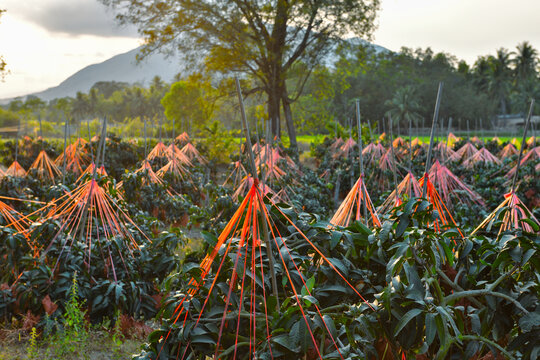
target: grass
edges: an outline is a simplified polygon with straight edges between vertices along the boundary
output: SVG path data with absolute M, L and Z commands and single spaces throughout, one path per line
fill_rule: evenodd
M 146 339 L 131 339 L 125 340 L 120 344 L 114 341 L 109 331 L 101 330 L 90 330 L 88 337 L 81 346 L 84 350 L 83 357 L 77 352 L 64 352 L 61 359 L 66 360 L 93 359 L 104 360 L 129 359 L 133 355 L 139 352 L 139 348 Z M 58 359 L 57 353 L 62 350 L 55 348 L 59 345 L 39 337 L 33 338 L 21 330 L 0 330 L 0 360 L 27 359 L 41 359 L 46 360 Z M 33 340 L 36 345 L 31 345 Z

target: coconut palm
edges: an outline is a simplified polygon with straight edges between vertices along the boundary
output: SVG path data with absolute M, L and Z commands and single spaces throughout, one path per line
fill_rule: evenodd
M 510 54 L 506 49 L 500 48 L 497 52 L 496 56 L 490 56 L 489 59 L 490 66 L 489 90 L 492 96 L 496 97 L 500 105 L 500 111 L 503 115 L 508 113 L 507 104 L 507 99 L 510 92 L 512 79 L 512 72 L 510 68 L 511 61 Z
M 390 108 L 385 115 L 390 115 L 394 122 L 400 123 L 406 126 L 410 121 L 415 124 L 422 118 L 419 113 L 420 107 L 419 103 L 415 99 L 415 93 L 413 87 L 409 86 L 404 86 L 397 90 L 393 98 L 385 102 L 385 106 Z
M 490 64 L 489 57 L 485 56 L 480 56 L 477 60 L 474 65 L 473 72 L 473 81 L 475 85 L 479 91 L 487 93 L 489 89 L 489 82 Z
M 532 78 L 536 78 L 537 72 L 536 67 L 538 63 L 538 52 L 526 41 L 516 46 L 517 50 L 516 55 L 512 62 L 514 66 L 514 72 L 515 76 L 518 81 L 526 81 Z

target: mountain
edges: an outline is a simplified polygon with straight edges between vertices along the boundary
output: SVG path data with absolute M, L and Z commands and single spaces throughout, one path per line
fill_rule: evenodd
M 23 98 L 30 95 L 38 97 L 45 101 L 68 96 L 74 97 L 78 91 L 87 93 L 94 84 L 99 81 L 113 81 L 131 83 L 139 83 L 146 86 L 156 74 L 167 82 L 171 82 L 177 73 L 186 71 L 186 67 L 179 62 L 177 57 L 166 58 L 164 54 L 156 53 L 150 55 L 138 64 L 136 62 L 136 54 L 140 51 L 139 47 L 128 52 L 117 55 L 103 62 L 87 66 L 69 77 L 57 86 L 43 91 L 27 95 L 22 97 Z M 373 44 L 358 38 L 346 39 L 353 47 L 361 45 L 370 47 L 377 53 L 390 51 L 386 48 Z M 334 51 L 330 51 L 322 63 L 328 66 L 332 66 L 338 58 Z M 0 104 L 5 104 L 13 99 L 2 99 Z
M 99 81 L 112 81 L 132 83 L 148 84 L 155 75 L 160 76 L 164 81 L 169 82 L 173 79 L 175 75 L 183 70 L 181 66 L 175 63 L 173 58 L 166 58 L 163 54 L 157 53 L 150 55 L 138 64 L 136 62 L 135 56 L 140 51 L 139 47 L 128 52 L 117 55 L 101 63 L 90 65 L 80 70 L 66 79 L 57 86 L 48 89 L 41 92 L 30 94 L 39 97 L 45 101 L 68 96 L 74 97 L 78 91 L 87 93 L 94 84 Z

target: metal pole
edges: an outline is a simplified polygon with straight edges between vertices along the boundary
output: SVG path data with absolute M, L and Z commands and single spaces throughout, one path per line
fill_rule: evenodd
M 104 166 L 105 157 L 106 143 L 106 137 L 107 123 L 107 119 L 108 118 L 104 117 L 104 121 L 103 126 L 101 138 L 101 166 Z
M 366 227 L 368 223 L 367 212 L 367 198 L 365 190 L 365 185 L 363 182 L 364 171 L 363 156 L 362 152 L 363 150 L 362 137 L 361 130 L 360 103 L 358 98 L 356 101 L 356 114 L 358 133 L 358 144 L 359 152 L 360 174 L 360 180 L 362 185 L 361 190 L 363 194 L 364 202 L 364 216 Z M 357 205 L 360 206 L 360 204 Z
M 67 145 L 67 141 L 68 121 L 68 117 L 65 116 L 65 113 L 64 115 L 65 119 L 64 144 L 63 163 L 63 173 L 62 184 L 65 184 L 66 164 L 66 159 L 67 155 L 66 153 Z
M 519 170 L 521 165 L 521 161 L 523 152 L 526 142 L 526 137 L 527 133 L 528 125 L 530 122 L 534 108 L 535 100 L 533 99 L 532 98 L 527 118 L 525 124 L 522 141 L 518 158 L 518 161 L 516 167 L 516 171 L 514 175 L 512 183 L 511 192 L 512 194 L 515 190 L 515 188 Z
M 144 159 L 146 159 L 147 155 L 147 130 L 146 132 L 147 122 L 146 117 L 144 117 L 144 142 L 145 146 Z
M 390 145 L 391 150 L 393 169 L 393 176 L 395 191 L 396 205 L 398 201 L 398 187 L 396 171 L 397 171 L 393 144 L 393 140 L 392 121 L 390 113 L 388 116 L 389 124 L 389 131 L 391 146 Z
M 424 181 L 422 193 L 422 198 L 426 197 L 427 190 L 428 172 L 431 165 L 431 160 L 433 147 L 434 133 L 436 127 L 439 114 L 440 104 L 443 86 L 443 82 L 440 82 L 438 88 L 437 97 L 434 111 L 432 129 L 431 127 L 430 141 L 425 169 L 424 177 Z
M 247 121 L 241 89 L 239 81 L 237 77 L 235 77 L 236 88 L 238 97 L 243 125 L 246 138 L 252 173 L 253 178 L 258 182 L 256 167 L 254 156 L 252 148 L 249 130 L 249 126 Z M 266 221 L 264 219 L 261 221 L 263 228 L 263 233 L 268 253 L 269 266 L 270 270 L 272 286 L 272 290 L 277 302 L 277 308 L 280 308 L 277 287 L 277 283 L 274 264 L 272 249 L 270 239 L 269 241 L 268 229 Z
M 92 146 L 90 146 L 91 160 L 91 161 L 96 167 L 99 160 L 97 157 L 95 161 L 94 160 L 94 154 Z M 92 140 L 91 139 L 90 124 L 90 120 L 87 121 L 88 140 L 88 144 L 91 145 Z M 100 140 L 98 143 L 98 145 L 96 151 L 96 153 L 98 153 L 101 142 Z M 79 129 L 79 139 L 81 138 L 80 135 L 81 132 L 80 129 L 82 126 L 82 124 L 80 124 Z

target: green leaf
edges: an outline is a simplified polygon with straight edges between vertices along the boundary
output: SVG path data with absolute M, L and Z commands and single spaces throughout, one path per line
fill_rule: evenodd
M 333 320 L 330 316 L 326 315 L 323 315 L 323 321 L 330 332 L 330 333 L 335 340 L 337 337 L 337 332 L 334 321 Z
M 283 335 L 279 335 L 275 337 L 272 337 L 272 341 L 275 343 L 280 345 L 293 352 L 297 351 L 295 346 L 291 340 L 291 338 L 289 334 L 285 334 Z
M 400 238 L 403 234 L 409 225 L 410 221 L 410 218 L 404 214 L 405 215 L 400 216 L 399 222 L 396 231 L 396 238 Z
M 454 260 L 454 256 L 452 251 L 443 239 L 441 242 L 440 240 L 440 245 L 441 245 L 445 253 L 447 259 L 451 267 L 452 265 L 453 267 Z
M 411 320 L 418 315 L 423 312 L 423 309 L 413 309 L 409 311 L 398 321 L 398 323 L 394 332 L 394 335 L 397 336 L 401 331 L 408 323 Z
M 331 237 L 330 245 L 330 249 L 333 249 L 338 245 L 343 233 L 339 231 L 333 231 Z
M 192 343 L 211 344 L 216 344 L 216 342 L 213 338 L 208 335 L 196 335 L 198 336 L 193 336 L 191 337 L 191 341 Z
M 519 221 L 526 223 L 531 226 L 533 234 L 534 233 L 536 233 L 540 232 L 540 225 L 536 222 L 529 218 L 524 218 L 526 219 L 522 219 Z
M 426 316 L 425 321 L 425 328 L 426 342 L 429 346 L 433 342 L 435 335 L 436 331 L 435 314 L 429 312 Z
M 311 304 L 318 304 L 318 300 L 315 297 L 308 295 L 302 297 L 306 302 L 307 300 L 307 306 L 311 306 Z
M 347 276 L 348 276 L 348 270 L 344 263 L 340 260 L 335 258 L 328 258 L 328 261 L 336 268 L 340 271 L 342 275 Z
M 536 312 L 529 312 L 529 313 L 523 316 L 519 321 L 519 325 L 523 331 L 531 331 L 534 327 L 539 326 L 540 326 L 540 313 Z
M 315 279 L 313 275 L 312 277 L 307 280 L 301 290 L 301 294 L 304 296 L 308 295 L 312 293 L 315 282 Z M 307 289 L 306 287 L 307 285 Z
M 201 231 L 201 234 L 206 243 L 207 243 L 211 246 L 209 247 L 214 247 L 217 243 L 218 242 L 218 238 L 213 234 L 209 232 L 205 231 Z

